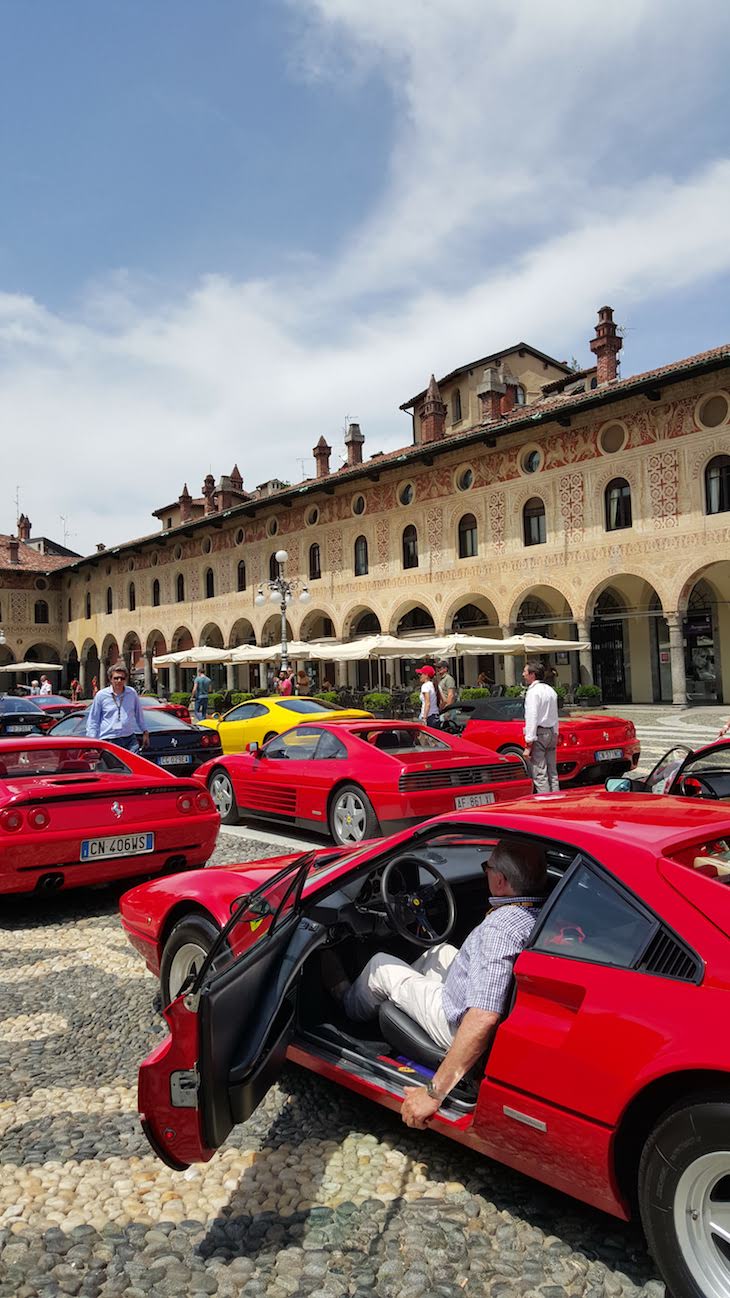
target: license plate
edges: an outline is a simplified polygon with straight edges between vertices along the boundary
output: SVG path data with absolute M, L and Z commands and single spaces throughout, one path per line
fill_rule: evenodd
M 190 764 L 192 761 L 192 756 L 189 754 L 181 754 L 179 755 L 165 755 L 159 758 L 159 764 L 162 766 L 174 766 L 182 764 Z
M 86 861 L 119 856 L 128 856 L 148 853 L 154 851 L 154 832 L 126 834 L 109 837 L 86 840 L 82 840 L 80 860 Z
M 495 794 L 491 792 L 482 793 L 459 796 L 455 798 L 455 810 L 463 810 L 491 804 L 495 802 Z
M 9 725 L 5 728 L 7 733 L 30 733 L 33 729 L 33 725 Z
M 594 755 L 596 761 L 604 761 L 608 760 L 619 759 L 623 757 L 623 750 L 620 748 L 597 750 Z

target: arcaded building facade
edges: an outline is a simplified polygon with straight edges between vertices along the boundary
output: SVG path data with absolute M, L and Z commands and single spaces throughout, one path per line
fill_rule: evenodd
M 359 425 L 348 428 L 348 464 L 334 471 L 324 436 L 314 449 L 315 476 L 293 486 L 272 482 L 248 493 L 237 468 L 217 483 L 210 476 L 197 499 L 185 487 L 176 502 L 155 511 L 162 527 L 146 537 L 65 564 L 51 576 L 54 614 L 43 643 L 87 685 L 121 654 L 151 682 L 153 655 L 196 645 L 277 644 L 281 627 L 275 605 L 256 606 L 256 590 L 276 572 L 275 551 L 284 547 L 289 555 L 287 575 L 309 585 L 310 603 L 289 606 L 289 629 L 293 639 L 350 639 L 379 629 L 388 633 L 471 631 L 498 638 L 523 630 L 591 642 L 591 650 L 557 657 L 556 667 L 564 682 L 595 680 L 609 703 L 730 701 L 730 347 L 720 347 L 640 376 L 618 377 L 619 337 L 610 308 L 602 308 L 590 346 L 595 363 L 579 371 L 522 343 L 469 364 L 430 384 L 402 407 L 413 416 L 413 442 L 396 452 L 367 454 Z M 467 681 L 483 670 L 498 683 L 514 680 L 515 659 L 495 655 L 461 664 Z M 319 678 L 365 684 L 378 669 L 364 662 L 340 668 L 319 666 Z M 13 617 L 0 575 L 6 653 L 22 657 L 23 645 L 14 643 Z M 243 688 L 259 683 L 258 668 L 222 668 L 222 683 Z M 395 684 L 409 675 L 406 659 L 385 669 Z M 173 670 L 167 687 L 185 683 Z

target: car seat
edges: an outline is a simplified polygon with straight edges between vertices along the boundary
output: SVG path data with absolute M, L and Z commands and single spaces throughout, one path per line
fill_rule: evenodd
M 381 750 L 394 750 L 403 747 L 398 735 L 390 730 L 377 734 L 374 744 L 375 747 Z

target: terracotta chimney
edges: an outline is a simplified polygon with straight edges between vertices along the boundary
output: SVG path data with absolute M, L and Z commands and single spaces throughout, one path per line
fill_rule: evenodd
M 181 494 L 178 499 L 180 510 L 180 522 L 186 522 L 190 520 L 192 512 L 192 498 L 188 489 L 187 483 L 185 483 Z
M 9 537 L 10 564 L 19 565 L 19 543 L 18 539 L 14 537 Z
M 331 448 L 327 443 L 323 435 L 321 436 L 317 444 L 313 449 L 313 453 L 316 463 L 316 478 L 323 478 L 329 476 L 330 472 L 329 458 L 331 453 Z
M 516 404 L 517 384 L 517 380 L 505 364 L 502 368 L 502 378 L 505 390 L 500 402 L 500 411 L 502 415 L 509 414 L 514 408 Z
M 425 399 L 420 415 L 421 421 L 420 442 L 427 443 L 442 439 L 445 435 L 446 414 L 447 410 L 446 404 L 442 401 L 438 385 L 432 373 Z
M 362 463 L 362 447 L 365 440 L 358 423 L 349 423 L 348 429 L 345 435 L 345 443 L 347 450 L 347 463 L 348 467 L 355 466 Z
M 242 490 L 243 484 L 242 476 L 236 463 L 234 466 L 231 472 L 230 477 L 231 484 L 234 489 L 238 491 Z
M 484 369 L 483 381 L 477 393 L 481 409 L 481 416 L 483 420 L 488 421 L 499 419 L 501 412 L 501 400 L 505 393 L 505 385 L 499 370 L 496 366 L 490 366 Z
M 101 543 L 96 543 L 96 551 L 100 553 L 106 551 L 106 547 L 105 543 L 99 542 Z
M 622 338 L 618 335 L 616 325 L 613 319 L 613 309 L 608 306 L 602 306 L 598 312 L 598 319 L 594 338 L 590 340 L 589 347 L 596 357 L 597 365 L 597 381 L 599 386 L 616 380 L 618 372 L 617 354 L 622 348 Z
M 202 493 L 205 499 L 205 514 L 209 515 L 216 512 L 215 489 L 215 481 L 212 474 L 206 474 L 202 488 Z
M 26 515 L 21 514 L 17 522 L 18 537 L 20 541 L 29 542 L 31 533 L 31 521 Z

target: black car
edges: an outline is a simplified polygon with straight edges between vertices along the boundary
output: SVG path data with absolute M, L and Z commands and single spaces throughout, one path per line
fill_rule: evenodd
M 42 711 L 30 699 L 7 696 L 0 696 L 0 737 L 27 734 L 41 734 L 45 732 L 47 722 Z
M 145 721 L 149 734 L 149 747 L 141 755 L 174 774 L 188 775 L 203 763 L 219 755 L 221 751 L 221 743 L 217 732 L 210 730 L 201 730 L 180 720 L 163 709 L 145 709 Z M 52 727 L 50 733 L 56 735 L 86 735 L 86 711 L 80 711 L 65 718 Z

